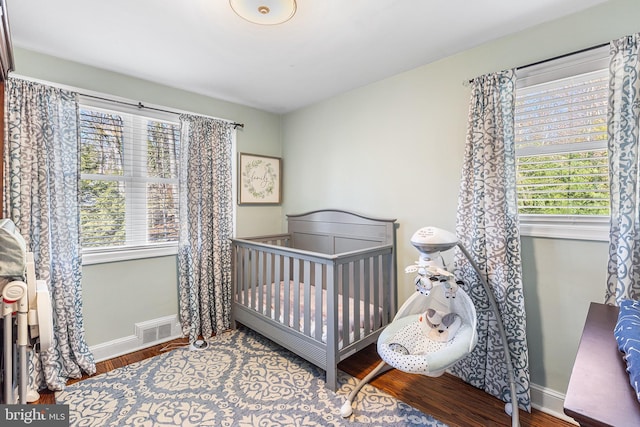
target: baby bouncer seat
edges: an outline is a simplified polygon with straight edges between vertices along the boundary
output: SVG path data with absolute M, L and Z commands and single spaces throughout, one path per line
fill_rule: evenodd
M 401 309 L 395 319 L 381 334 L 377 343 L 377 351 L 385 363 L 391 367 L 410 373 L 431 376 L 440 376 L 449 368 L 472 351 L 477 342 L 476 322 L 477 323 L 475 307 L 466 293 L 450 280 L 436 282 L 427 296 L 418 290 Z
M 417 273 L 415 280 L 416 292 L 403 304 L 392 321 L 379 336 L 377 343 L 377 350 L 382 361 L 365 377 L 361 380 L 348 396 L 340 411 L 343 417 L 349 417 L 353 412 L 352 403 L 360 389 L 378 375 L 395 368 L 405 372 L 434 377 L 440 376 L 449 368 L 472 352 L 477 343 L 477 318 L 474 304 L 466 292 L 458 286 L 463 282 L 456 281 L 453 275 L 445 269 L 440 252 L 450 249 L 458 245 L 477 270 L 475 265 L 464 248 L 458 244 L 456 237 L 450 233 L 433 227 L 426 227 L 419 230 L 412 236 L 411 243 L 421 252 L 420 261 L 404 270 L 408 273 Z M 515 391 L 511 361 L 507 355 L 507 362 L 512 399 L 515 403 Z M 519 425 L 517 407 L 513 411 L 508 403 L 506 411 L 511 414 L 514 427 Z M 489 296 L 492 306 L 497 310 L 493 296 Z M 480 276 L 483 284 L 488 291 L 488 283 Z M 502 329 L 503 340 L 506 344 L 506 338 Z

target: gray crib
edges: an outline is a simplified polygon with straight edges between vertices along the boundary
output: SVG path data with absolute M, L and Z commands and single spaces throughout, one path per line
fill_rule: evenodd
M 288 234 L 232 240 L 234 267 L 233 320 L 254 330 L 326 371 L 326 388 L 337 390 L 337 366 L 339 362 L 376 341 L 383 328 L 392 321 L 397 309 L 396 248 L 396 220 L 369 218 L 358 214 L 336 210 L 321 210 L 298 215 L 288 215 Z

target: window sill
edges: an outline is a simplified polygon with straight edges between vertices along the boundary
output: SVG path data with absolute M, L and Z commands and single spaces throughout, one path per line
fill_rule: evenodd
M 165 256 L 176 255 L 178 251 L 178 247 L 176 243 L 173 244 L 135 247 L 120 248 L 107 250 L 108 249 L 84 249 L 82 253 L 82 265 L 89 265 L 132 260 Z
M 550 238 L 580 240 L 597 241 L 609 241 L 610 218 L 606 216 L 573 216 L 551 215 L 519 215 L 521 236 Z

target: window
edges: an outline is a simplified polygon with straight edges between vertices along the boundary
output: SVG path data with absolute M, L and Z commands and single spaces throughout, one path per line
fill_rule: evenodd
M 112 253 L 108 260 L 132 258 L 130 250 L 155 249 L 153 253 L 159 255 L 157 249 L 173 247 L 174 254 L 178 236 L 178 172 L 179 124 L 172 114 L 164 115 L 119 105 L 86 100 L 80 104 L 81 177 L 80 188 L 81 243 L 84 255 Z
M 606 239 L 610 203 L 607 143 L 608 63 L 608 50 L 602 48 L 576 54 L 518 71 L 518 86 L 516 92 L 515 125 L 518 207 L 524 235 L 589 239 Z

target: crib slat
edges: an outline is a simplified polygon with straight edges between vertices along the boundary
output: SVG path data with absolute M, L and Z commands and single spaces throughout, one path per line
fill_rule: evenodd
M 384 295 L 382 292 L 382 288 L 379 282 L 379 257 L 375 256 L 373 259 L 372 273 L 373 275 L 372 280 L 374 291 L 373 299 L 373 303 L 375 308 L 374 317 L 374 324 L 377 328 L 379 326 L 383 326 L 387 323 L 381 319 L 381 314 L 379 309 L 380 305 L 380 300 L 381 296 L 384 300 Z
M 288 326 L 291 326 L 291 296 L 291 282 L 287 280 L 283 281 L 284 286 L 284 290 L 283 288 L 284 293 L 282 296 L 282 302 L 284 303 L 282 319 L 284 324 Z
M 391 276 L 394 269 L 391 255 L 384 256 L 384 258 L 388 267 L 387 267 L 384 279 L 384 283 L 388 290 L 391 288 L 392 279 Z M 391 316 L 388 320 L 390 323 L 397 310 L 397 303 L 396 296 L 395 292 L 389 291 L 389 295 L 388 316 L 391 315 Z
M 260 251 L 261 262 L 259 263 L 260 273 L 261 278 L 259 279 L 257 284 L 258 286 L 258 296 L 257 307 L 260 312 L 264 314 L 265 306 L 268 306 L 270 304 L 265 304 L 265 289 L 270 287 L 269 275 L 270 271 L 269 266 L 269 258 L 271 254 L 267 252 Z
M 268 252 L 269 256 L 269 262 L 267 266 L 267 271 L 268 281 L 264 284 L 268 284 L 270 288 L 275 287 L 277 288 L 280 287 L 280 281 L 276 280 L 275 273 L 276 266 L 275 265 L 277 255 L 270 252 Z M 272 300 L 268 298 L 265 302 L 265 305 L 270 306 Z
M 304 297 L 303 308 L 304 306 L 303 325 L 304 329 L 303 331 L 305 335 L 310 336 L 311 308 L 311 292 L 310 285 L 311 287 L 310 270 L 310 261 L 305 260 L 303 264 L 303 276 L 304 292 L 303 290 Z
M 251 286 L 252 279 L 251 275 L 253 270 L 252 262 L 254 258 L 251 250 L 247 249 L 246 257 L 244 266 L 245 270 L 245 276 L 246 280 L 243 287 L 244 293 L 244 298 L 243 302 L 245 306 L 250 303 L 249 298 L 249 289 Z
M 343 347 L 349 344 L 349 335 L 350 313 L 349 308 L 350 284 L 352 284 L 351 275 L 351 262 L 346 264 L 342 264 L 342 281 L 340 289 L 342 293 L 341 297 L 342 299 L 342 327 L 341 334 L 343 343 Z
M 273 280 L 274 288 L 274 294 L 275 294 L 273 299 L 274 303 L 274 308 L 273 317 L 277 322 L 280 317 L 280 309 L 281 311 L 280 302 L 280 286 L 279 286 L 281 278 L 281 268 L 282 256 L 277 254 L 274 257 L 274 282 Z
M 326 309 L 326 305 L 323 299 L 323 289 L 326 289 L 325 283 L 323 283 L 323 265 L 314 262 L 315 272 L 315 278 L 314 282 L 315 290 L 315 340 L 321 341 L 322 339 L 323 313 L 328 313 Z
M 352 315 L 353 323 L 353 342 L 360 340 L 360 303 L 361 285 L 362 287 L 361 278 L 362 278 L 361 273 L 362 261 L 355 261 L 351 264 L 353 264 L 354 273 L 353 288 L 353 311 Z M 352 342 L 350 338 L 349 343 Z
M 280 288 L 280 279 L 281 281 L 280 275 L 281 271 L 280 270 L 280 255 L 274 254 L 271 261 L 271 265 L 273 269 L 273 275 L 269 283 L 269 289 L 274 288 Z M 267 305 L 271 307 L 271 301 L 274 301 L 270 295 L 267 299 Z M 271 313 L 269 313 L 269 317 L 271 317 Z M 285 304 L 285 311 L 287 306 Z
M 266 252 L 266 273 L 262 288 L 265 299 L 264 308 L 264 315 L 271 319 L 272 284 L 274 283 L 273 276 L 273 270 L 274 256 L 270 252 Z
M 284 289 L 284 296 L 283 296 L 285 307 L 284 306 L 283 324 L 290 326 L 290 319 L 291 309 L 290 305 L 291 283 L 291 264 L 293 260 L 291 257 L 283 257 L 282 270 L 283 268 L 283 277 L 282 281 Z M 278 287 L 280 287 L 280 282 L 278 282 Z
M 234 257 L 234 281 L 235 285 L 233 290 L 235 294 L 232 296 L 236 301 L 241 302 L 240 291 L 242 287 L 243 276 L 242 271 L 242 249 L 235 246 Z
M 383 309 L 382 316 L 382 321 L 386 326 L 390 321 L 389 315 L 390 311 L 390 305 L 391 303 L 390 298 L 388 298 L 386 294 L 382 294 L 384 295 L 382 302 Z M 384 259 L 378 264 L 379 270 L 378 275 L 378 286 L 383 289 L 387 280 L 385 276 Z
M 257 273 L 257 279 L 254 287 L 252 290 L 252 299 L 256 300 L 256 305 L 255 309 L 262 313 L 264 305 L 263 304 L 263 294 L 262 290 L 265 283 L 264 278 L 264 251 L 258 251 L 258 257 L 256 265 Z M 257 292 L 257 298 L 255 297 Z
M 363 300 L 364 306 L 363 321 L 364 319 L 363 325 L 364 333 L 365 335 L 372 331 L 371 324 L 371 291 L 372 285 L 370 271 L 370 258 L 368 257 L 363 260 L 363 285 L 364 283 L 363 292 Z
M 326 285 L 327 307 L 333 307 L 334 309 L 328 311 L 327 319 L 326 368 L 326 383 L 331 387 L 335 388 L 337 381 L 338 347 L 338 314 L 337 306 L 338 288 L 340 288 L 337 282 L 340 282 L 340 277 L 338 273 L 339 265 L 337 270 L 334 263 L 326 265 L 326 275 L 327 281 Z
M 271 282 L 269 283 L 273 283 L 273 299 L 270 301 L 273 301 L 273 318 L 276 322 L 280 322 L 282 311 L 282 306 L 280 303 L 282 300 L 282 291 L 280 288 L 280 283 L 275 283 Z
M 233 298 L 240 303 L 240 298 L 239 291 L 242 287 L 241 282 L 242 284 L 242 266 L 241 249 L 236 247 L 233 253 L 234 259 L 233 257 L 234 263 L 234 283 L 235 285 L 233 289 L 233 294 L 232 298 Z
M 294 296 L 293 299 L 293 304 L 294 308 L 293 315 L 293 325 L 289 325 L 295 329 L 295 330 L 300 331 L 300 284 L 300 260 L 293 260 L 293 272 L 292 283 Z

